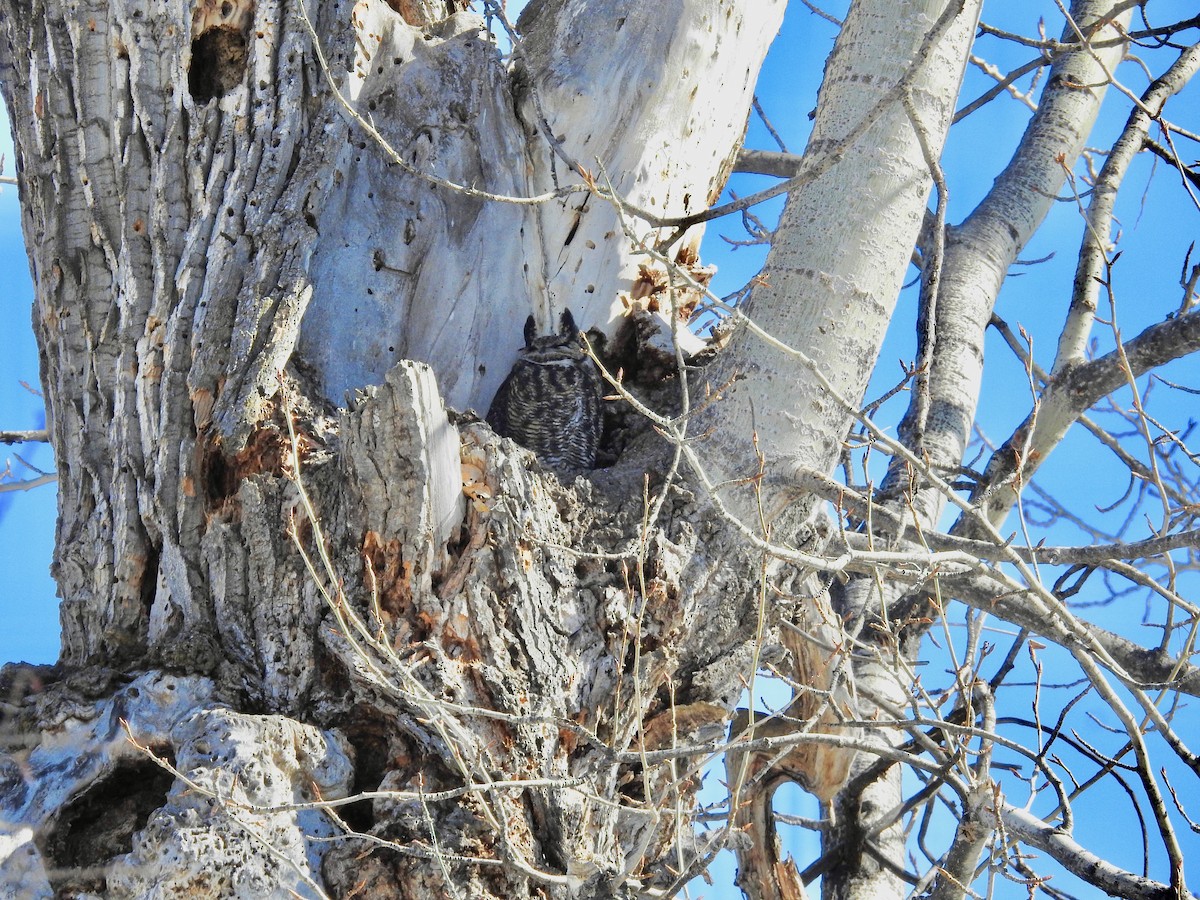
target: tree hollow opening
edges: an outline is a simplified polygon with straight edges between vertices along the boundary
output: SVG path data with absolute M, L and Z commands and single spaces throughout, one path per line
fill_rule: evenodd
M 217 26 L 206 30 L 193 40 L 188 80 L 190 93 L 195 101 L 202 104 L 225 95 L 243 81 L 248 53 L 246 36 L 238 29 L 228 26 Z
M 53 829 L 38 842 L 46 863 L 47 872 L 56 896 L 73 896 L 77 893 L 103 893 L 106 889 L 106 868 L 109 861 L 132 850 L 133 835 L 145 826 L 151 814 L 165 804 L 174 776 L 149 759 L 137 759 L 126 762 L 91 788 L 71 800 L 58 817 Z M 163 755 L 163 749 L 155 749 L 156 754 Z

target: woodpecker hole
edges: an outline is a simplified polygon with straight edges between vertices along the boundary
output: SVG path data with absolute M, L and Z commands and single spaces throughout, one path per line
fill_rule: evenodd
M 205 31 L 192 42 L 191 60 L 188 79 L 190 93 L 195 101 L 202 104 L 225 95 L 243 81 L 248 54 L 246 37 L 237 29 L 226 26 L 216 26 Z

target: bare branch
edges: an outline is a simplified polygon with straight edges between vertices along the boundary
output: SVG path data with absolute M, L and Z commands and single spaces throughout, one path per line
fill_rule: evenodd
M 1180 894 L 1176 888 L 1123 870 L 1086 849 L 1060 830 L 1047 824 L 1027 811 L 1005 804 L 1001 810 L 1000 820 L 1010 835 L 1044 851 L 1069 871 L 1112 896 L 1129 898 L 1133 900 L 1180 900 Z
M 34 442 L 49 442 L 49 432 L 45 429 L 40 430 L 18 431 L 0 431 L 0 443 L 8 444 Z

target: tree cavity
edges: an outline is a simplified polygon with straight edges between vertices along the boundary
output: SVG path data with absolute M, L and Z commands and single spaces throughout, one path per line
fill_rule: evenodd
M 196 7 L 193 14 L 191 56 L 188 77 L 189 90 L 194 101 L 200 105 L 224 96 L 243 81 L 248 57 L 248 33 L 253 20 L 254 0 L 202 0 Z

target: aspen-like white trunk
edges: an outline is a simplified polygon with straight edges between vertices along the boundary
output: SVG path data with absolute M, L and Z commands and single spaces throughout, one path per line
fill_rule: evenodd
M 1093 125 L 1112 70 L 1125 52 L 1119 37 L 1131 13 L 1117 11 L 1107 2 L 1075 2 L 1070 14 L 1096 45 L 1063 52 L 1056 60 L 1040 102 L 1013 161 L 965 223 L 925 242 L 919 361 L 926 368 L 914 381 L 911 404 L 901 427 L 901 436 L 918 459 L 945 473 L 961 464 L 974 421 L 983 367 L 983 339 L 999 289 L 1017 255 L 1046 215 Z M 862 654 L 855 670 L 864 714 L 887 721 L 907 703 L 907 681 L 900 658 L 914 658 L 921 631 L 915 628 L 898 647 L 881 648 L 877 656 Z M 869 828 L 902 802 L 899 772 L 892 773 L 839 799 L 840 823 L 829 839 L 855 842 L 858 828 Z M 885 867 L 866 855 L 839 865 L 824 882 L 826 896 L 838 898 L 902 896 L 905 886 Z M 910 491 L 913 468 L 897 458 L 880 502 L 906 520 L 914 514 L 919 528 L 935 529 L 947 499 L 945 492 L 931 487 Z M 874 577 L 857 577 L 838 590 L 838 611 L 870 628 L 870 623 L 905 617 L 896 604 L 905 594 L 898 586 L 884 586 Z M 939 878 L 936 889 L 953 897 L 977 866 L 980 843 L 957 843 L 958 869 Z M 881 833 L 877 848 L 895 865 L 904 865 L 904 835 L 898 826 Z M 872 731 L 870 737 L 885 744 L 897 741 L 896 731 L 883 728 Z M 870 767 L 874 759 L 860 756 L 858 772 Z M 1074 30 L 1068 28 L 1063 40 L 1074 39 Z
M 837 460 L 851 419 L 847 404 L 858 406 L 873 367 L 925 214 L 933 178 L 921 142 L 936 159 L 950 123 L 980 3 L 910 2 L 898 3 L 853 3 L 828 63 L 802 171 L 814 174 L 790 192 L 763 273 L 745 313 L 772 341 L 742 326 L 708 385 L 724 397 L 709 417 L 718 425 L 708 460 L 713 481 L 752 476 L 756 467 L 752 438 L 765 459 L 765 509 L 771 518 L 798 499 L 798 476 L 805 471 L 828 472 Z M 738 507 L 746 518 L 753 507 L 744 494 Z
M 1123 57 L 1126 45 L 1121 38 L 1133 12 L 1110 0 L 1089 0 L 1072 4 L 1071 17 L 1091 42 L 1089 46 L 1062 51 L 1055 59 L 1037 109 L 1011 161 L 988 194 L 965 221 L 949 229 L 941 265 L 935 317 L 929 325 L 933 349 L 930 361 L 928 412 L 911 426 L 914 442 L 936 466 L 953 467 L 962 462 L 975 417 L 984 363 L 983 340 L 1000 288 L 1016 258 L 1047 215 L 1089 136 L 1110 83 L 1109 78 Z M 935 526 L 947 500 L 940 490 L 924 490 L 913 500 L 925 527 Z M 1063 35 L 1064 42 L 1074 41 L 1075 31 L 1068 26 Z
M 754 326 L 743 324 L 706 384 L 722 398 L 710 408 L 698 431 L 713 430 L 702 455 L 707 480 L 745 485 L 724 490 L 726 502 L 747 525 L 782 544 L 797 540 L 797 522 L 814 508 L 802 481 L 806 471 L 826 476 L 840 459 L 842 444 L 867 385 L 926 213 L 933 176 L 931 161 L 938 159 L 952 116 L 981 3 L 935 2 L 857 2 L 851 7 L 827 65 L 801 175 L 805 180 L 790 191 L 763 273 L 745 312 Z M 902 897 L 903 882 L 862 848 L 865 828 L 901 803 L 898 773 L 835 800 L 836 824 L 827 834 L 827 846 L 855 847 L 824 876 L 824 895 L 840 899 Z M 902 665 L 854 666 L 858 719 L 886 721 L 906 704 L 907 686 Z M 903 866 L 904 836 L 897 826 L 871 837 L 873 851 Z M 814 621 L 837 622 L 826 591 L 813 589 Z M 860 737 L 868 744 L 893 745 L 901 738 L 894 729 L 867 728 Z M 876 760 L 862 752 L 853 763 L 844 759 L 838 768 L 845 775 L 859 774 Z M 799 684 L 812 684 L 812 666 L 794 673 Z M 851 610 L 842 614 L 853 629 L 861 625 Z

